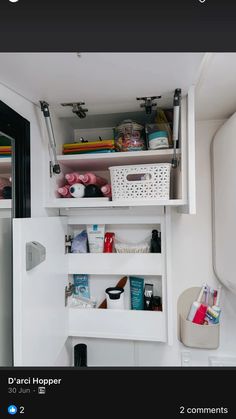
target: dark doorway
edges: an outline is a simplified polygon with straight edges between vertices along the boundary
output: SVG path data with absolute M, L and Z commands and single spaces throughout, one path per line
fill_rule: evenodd
M 25 218 L 31 216 L 30 183 L 30 123 L 20 115 L 1 101 L 0 102 L 0 263 L 0 366 L 13 366 L 13 263 L 13 256 L 12 223 L 13 218 Z
M 24 118 L 0 100 L 0 132 L 8 136 L 12 139 L 12 218 L 25 218 L 31 216 L 30 171 L 30 123 Z

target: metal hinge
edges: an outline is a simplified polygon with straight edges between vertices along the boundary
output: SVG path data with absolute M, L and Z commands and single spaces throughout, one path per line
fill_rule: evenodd
M 49 163 L 49 170 L 50 178 L 52 178 L 53 174 L 53 165 L 51 160 Z
M 176 156 L 172 158 L 172 167 L 173 169 L 180 168 L 181 171 L 181 157 L 180 155 L 176 155 Z
M 68 297 L 72 296 L 72 295 L 74 291 L 74 285 L 70 283 L 69 284 L 69 285 L 65 287 L 65 306 L 67 306 L 68 301 Z
M 71 235 L 65 235 L 65 252 L 66 254 L 71 253 L 72 237 Z

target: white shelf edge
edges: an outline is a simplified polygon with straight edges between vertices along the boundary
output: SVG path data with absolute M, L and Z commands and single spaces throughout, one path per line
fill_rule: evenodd
M 68 335 L 73 336 L 115 339 L 132 340 L 149 341 L 166 342 L 167 340 L 165 325 L 165 315 L 163 312 L 155 311 L 124 310 L 92 309 L 78 309 L 69 307 L 69 328 Z
M 10 209 L 12 206 L 12 200 L 10 199 L 1 199 L 0 202 L 0 209 Z
M 166 338 L 158 338 L 154 336 L 150 336 L 140 335 L 141 336 L 129 334 L 131 335 L 126 335 L 120 334 L 122 335 L 109 333 L 83 332 L 81 335 L 81 332 L 71 329 L 69 329 L 68 335 L 69 337 L 96 338 L 104 339 L 125 340 L 133 340 L 144 341 L 157 342 L 161 342 L 165 343 L 167 342 Z
M 111 166 L 135 164 L 163 163 L 171 163 L 173 154 L 173 149 L 162 149 L 160 150 L 132 151 L 133 152 L 121 152 L 93 154 L 83 154 L 59 155 L 57 156 L 58 162 L 68 168 L 66 169 L 73 170 L 107 170 Z M 181 155 L 181 151 L 179 148 L 177 151 L 177 155 Z
M 69 268 L 68 271 L 69 274 L 79 274 L 102 275 L 148 275 L 163 276 L 163 255 L 160 253 L 123 253 L 125 254 L 117 253 L 108 254 L 104 253 L 88 253 L 86 254 L 67 254 Z
M 172 147 L 167 149 L 153 150 L 135 151 L 123 152 L 101 153 L 98 154 L 94 153 L 75 154 L 61 155 L 57 155 L 58 162 L 62 161 L 87 160 L 101 160 L 106 159 L 110 160 L 114 159 L 123 158 L 125 159 L 130 157 L 134 159 L 137 157 L 158 156 L 163 156 L 167 155 L 170 156 L 174 153 Z M 181 150 L 177 148 L 176 152 L 177 154 L 181 154 Z
M 187 204 L 186 200 L 179 199 L 161 200 L 157 201 L 153 200 L 147 201 L 148 200 L 138 201 L 118 201 L 92 202 L 88 202 L 90 198 L 85 198 L 79 201 L 75 198 L 57 198 L 46 202 L 45 205 L 46 208 L 62 208 L 66 209 L 73 208 L 102 208 L 109 207 L 107 208 L 124 207 L 135 207 L 140 206 L 138 207 L 147 206 L 182 206 Z

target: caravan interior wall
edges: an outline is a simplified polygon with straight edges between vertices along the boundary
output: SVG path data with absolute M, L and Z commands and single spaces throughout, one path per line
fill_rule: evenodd
M 222 316 L 221 339 L 220 347 L 216 350 L 201 350 L 185 348 L 177 339 L 177 298 L 186 287 L 199 286 L 205 281 L 217 284 L 212 267 L 211 216 L 211 187 L 210 164 L 210 146 L 212 139 L 219 127 L 223 124 L 224 120 L 197 121 L 196 130 L 196 157 L 197 215 L 180 214 L 173 208 L 172 213 L 172 249 L 173 303 L 172 307 L 174 334 L 172 347 L 162 343 L 157 343 L 88 339 L 70 339 L 62 350 L 58 360 L 58 365 L 67 365 L 72 362 L 72 344 L 80 341 L 88 344 L 88 357 L 90 366 L 119 365 L 152 366 L 181 365 L 181 357 L 183 352 L 189 352 L 189 365 L 208 365 L 212 356 L 234 357 L 236 349 L 236 337 L 231 333 L 234 329 L 236 314 L 236 296 L 224 289 L 222 297 L 222 305 L 224 309 Z M 45 163 L 45 155 L 48 155 L 48 147 L 45 135 L 45 130 L 39 108 L 32 103 L 5 86 L 0 85 L 1 100 L 14 109 L 31 122 L 31 174 L 32 196 L 32 217 L 58 215 L 58 210 L 46 211 L 44 207 L 44 185 L 43 178 L 46 170 Z M 54 128 L 59 141 L 63 143 L 66 133 L 68 127 L 62 126 L 60 120 L 54 117 Z
M 197 212 L 196 216 L 180 214 L 174 210 L 172 214 L 172 253 L 173 263 L 172 267 L 173 297 L 174 338 L 172 347 L 161 343 L 135 342 L 121 342 L 90 339 L 74 339 L 72 343 L 84 342 L 88 344 L 88 356 L 92 365 L 123 365 L 146 366 L 180 366 L 186 353 L 189 360 L 189 366 L 209 366 L 212 357 L 225 357 L 234 358 L 236 349 L 236 338 L 232 333 L 236 311 L 236 297 L 230 292 L 224 289 L 222 297 L 222 304 L 223 308 L 220 347 L 216 350 L 203 350 L 188 348 L 178 341 L 177 334 L 177 301 L 180 294 L 187 288 L 193 286 L 201 286 L 204 281 L 208 281 L 214 286 L 218 286 L 212 267 L 211 217 L 211 182 L 210 159 L 210 147 L 212 139 L 216 132 L 225 120 L 211 120 L 207 121 L 198 121 L 196 127 L 196 146 Z
M 236 147 L 235 135 L 236 127 L 236 114 L 234 114 L 219 130 L 213 139 L 211 152 L 212 162 L 212 177 L 213 199 L 213 248 L 214 266 L 215 272 L 220 281 L 231 291 L 236 295 L 235 260 L 235 245 L 234 245 L 236 233 L 235 212 L 236 214 L 236 197 L 235 193 L 236 187 L 235 161 Z

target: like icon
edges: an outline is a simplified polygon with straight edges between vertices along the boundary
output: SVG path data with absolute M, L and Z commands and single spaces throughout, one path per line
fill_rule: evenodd
M 8 408 L 8 413 L 11 415 L 15 415 L 17 412 L 17 407 L 14 405 L 10 405 Z

